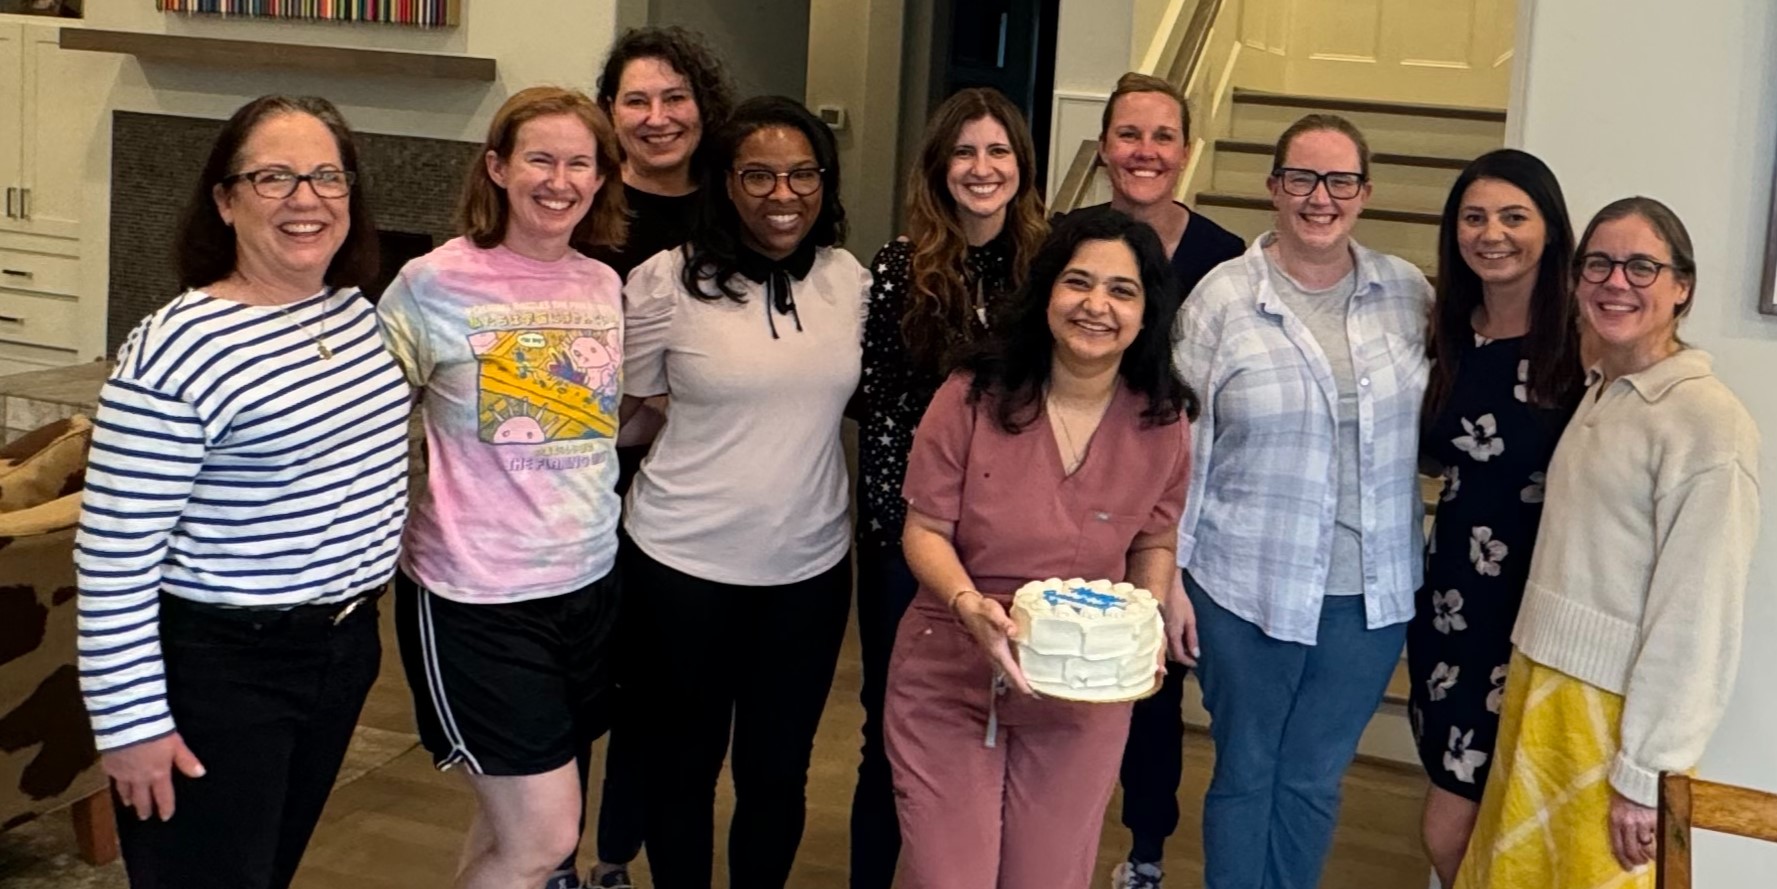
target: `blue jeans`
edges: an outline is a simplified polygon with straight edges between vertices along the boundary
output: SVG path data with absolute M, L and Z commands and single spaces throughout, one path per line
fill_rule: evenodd
M 1404 644 L 1406 624 L 1367 630 L 1363 596 L 1326 597 L 1322 607 L 1316 646 L 1274 640 L 1252 624 L 1216 604 L 1187 572 L 1183 577 L 1197 618 L 1202 654 L 1197 669 L 1216 753 L 1214 772 L 1203 809 L 1206 889 L 1314 889 L 1318 884 L 1337 820 L 1343 774 L 1353 759 L 1360 736 L 1377 709 Z

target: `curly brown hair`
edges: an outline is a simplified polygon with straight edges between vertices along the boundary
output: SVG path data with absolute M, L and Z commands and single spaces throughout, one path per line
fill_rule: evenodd
M 1005 225 L 1010 234 L 1013 290 L 1022 285 L 1032 260 L 1048 233 L 1043 199 L 1038 187 L 1034 145 L 1025 122 L 1017 107 L 1000 92 L 987 88 L 967 88 L 951 96 L 933 113 L 909 179 L 907 205 L 908 235 L 913 247 L 910 259 L 910 287 L 901 321 L 901 334 L 915 365 L 939 370 L 946 355 L 969 330 L 972 301 L 964 275 L 964 258 L 969 247 L 948 182 L 950 158 L 964 125 L 983 118 L 994 118 L 1007 132 L 1019 171 L 1019 186 L 1007 209 Z
M 611 113 L 624 69 L 633 60 L 648 58 L 660 59 L 685 78 L 692 91 L 705 135 L 720 129 L 732 113 L 735 103 L 735 94 L 724 64 L 698 33 L 676 25 L 632 28 L 621 34 L 611 48 L 597 82 L 596 97 L 599 105 L 607 114 Z M 711 158 L 707 137 L 693 150 L 690 173 L 695 181 Z
M 621 163 L 615 130 L 608 117 L 583 92 L 541 85 L 516 92 L 496 111 L 482 150 L 470 165 L 458 210 L 458 229 L 480 248 L 489 249 L 504 239 L 510 215 L 509 200 L 505 190 L 493 181 L 486 166 L 489 154 L 510 161 L 521 126 L 530 120 L 557 114 L 569 114 L 581 120 L 593 135 L 596 147 L 596 166 L 601 182 L 591 207 L 570 236 L 573 244 L 620 247 L 626 239 L 628 223 L 621 173 Z

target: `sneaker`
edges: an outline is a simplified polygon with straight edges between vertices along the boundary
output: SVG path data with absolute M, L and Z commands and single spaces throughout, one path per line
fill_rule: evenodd
M 585 889 L 577 873 L 573 870 L 559 870 L 554 872 L 548 877 L 543 885 L 543 889 Z
M 1161 889 L 1162 869 L 1158 863 L 1126 861 L 1116 867 L 1112 875 L 1112 889 Z
M 595 877 L 595 882 L 586 883 L 587 889 L 635 889 L 627 870 L 626 866 L 618 865 Z

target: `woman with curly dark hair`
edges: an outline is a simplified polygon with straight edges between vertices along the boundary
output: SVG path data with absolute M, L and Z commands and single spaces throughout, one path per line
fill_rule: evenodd
M 631 221 L 628 240 L 618 248 L 593 248 L 588 251 L 626 277 L 635 266 L 661 250 L 676 246 L 688 239 L 697 217 L 699 181 L 709 153 L 702 136 L 721 127 L 734 105 L 733 89 L 721 61 L 696 33 L 677 26 L 651 27 L 627 30 L 611 48 L 598 81 L 596 101 L 613 120 L 624 155 L 623 184 Z
M 897 633 L 888 684 L 885 731 L 904 843 L 901 885 L 915 889 L 1089 885 L 1102 825 L 1130 727 L 1130 703 L 1087 703 L 1035 698 L 1010 648 L 1017 631 L 1005 608 L 1014 590 L 1034 577 L 1107 578 L 1161 593 L 1170 590 L 1175 536 L 1190 471 L 1190 424 L 1198 399 L 1172 370 L 1168 327 L 1179 303 L 1167 255 L 1152 228 L 1114 210 L 1100 209 L 1064 218 L 1036 256 L 1028 279 L 991 335 L 938 390 L 916 433 L 903 489 L 908 508 L 902 546 L 920 588 Z M 1167 640 L 1175 655 L 1184 643 L 1168 607 Z
M 782 887 L 788 877 L 805 820 L 805 788 L 813 741 L 836 666 L 850 605 L 849 485 L 840 439 L 841 414 L 857 386 L 869 273 L 840 245 L 845 231 L 837 147 L 831 131 L 800 104 L 778 96 L 743 102 L 713 139 L 711 161 L 703 172 L 708 214 L 686 246 L 658 254 L 633 270 L 626 287 L 625 405 L 653 396 L 671 396 L 673 414 L 630 490 L 626 525 L 633 547 L 623 572 L 637 621 L 636 692 L 645 758 L 646 844 L 657 889 L 706 889 L 711 885 L 714 789 L 732 738 L 736 804 L 729 834 L 730 886 Z
M 858 561 L 858 607 L 863 666 L 864 745 L 851 815 L 851 886 L 855 889 L 887 889 L 893 883 L 900 842 L 881 721 L 889 656 L 897 627 L 917 588 L 899 547 L 906 506 L 899 494 L 915 427 L 950 369 L 956 349 L 985 336 L 990 317 L 1021 282 L 1047 231 L 1032 141 L 1020 112 L 1004 95 L 991 89 L 969 88 L 954 94 L 935 111 L 908 183 L 908 234 L 882 247 L 872 263 L 873 285 L 862 360 L 869 383 L 860 393 Z

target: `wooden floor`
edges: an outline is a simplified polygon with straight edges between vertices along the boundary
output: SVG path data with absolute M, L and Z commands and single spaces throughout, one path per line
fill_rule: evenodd
M 416 748 L 334 793 L 294 889 L 444 889 L 454 871 L 460 839 L 472 811 L 472 797 L 460 775 L 436 773 L 423 749 Z M 1346 778 L 1344 812 L 1321 889 L 1423 889 L 1429 873 L 1417 845 L 1417 813 L 1426 782 L 1418 773 L 1358 763 Z M 817 742 L 810 776 L 808 825 L 790 885 L 794 889 L 839 889 L 846 885 L 849 804 L 858 758 L 858 731 L 863 715 L 856 699 L 861 675 L 854 633 L 848 639 Z M 1187 736 L 1185 778 L 1179 794 L 1184 819 L 1168 848 L 1167 889 L 1196 889 L 1201 886 L 1200 811 L 1212 757 L 1206 736 Z M 391 620 L 384 614 L 384 671 L 366 706 L 363 722 L 376 728 L 412 732 L 411 704 L 395 651 Z M 1128 836 L 1115 819 L 1121 803 L 1114 800 L 1107 820 L 1095 889 L 1108 886 L 1109 871 L 1127 852 Z M 722 885 L 722 832 L 732 800 L 725 780 L 718 799 L 717 875 Z M 647 886 L 645 859 L 634 871 Z M 591 861 L 590 832 L 582 857 Z

